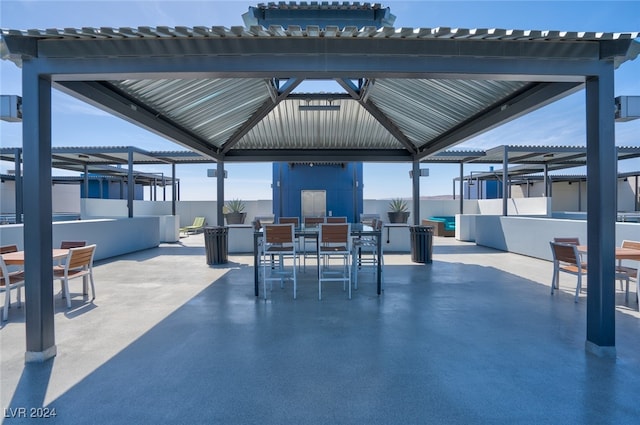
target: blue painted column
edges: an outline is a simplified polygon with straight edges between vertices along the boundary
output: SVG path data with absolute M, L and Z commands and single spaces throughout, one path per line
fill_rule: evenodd
M 615 356 L 615 271 L 616 171 L 616 153 L 614 129 L 614 70 L 612 62 L 603 62 L 599 75 L 587 79 L 586 86 L 587 171 L 587 235 L 588 241 L 587 334 L 586 349 L 597 354 L 607 356 Z
M 52 201 L 51 186 L 52 182 L 51 141 L 51 82 L 39 76 L 37 62 L 24 58 L 22 76 L 23 118 L 24 193 L 30 194 L 24 200 L 25 295 L 26 331 L 26 348 L 25 361 L 30 362 L 43 361 L 56 355 L 54 324 L 54 306 L 52 244 Z

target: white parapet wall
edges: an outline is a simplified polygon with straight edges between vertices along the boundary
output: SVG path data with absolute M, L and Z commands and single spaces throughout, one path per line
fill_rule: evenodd
M 546 218 L 497 216 L 481 215 L 476 217 L 476 231 L 475 240 L 476 244 L 515 253 L 551 261 L 552 257 L 549 242 L 556 237 L 578 237 L 582 243 L 587 244 L 587 222 L 583 220 L 573 220 Z M 640 223 L 623 223 L 617 222 L 616 227 L 616 245 L 620 246 L 623 240 L 640 240 Z
M 53 247 L 59 247 L 62 240 L 85 241 L 89 244 L 96 244 L 95 260 L 99 260 L 141 250 L 157 247 L 160 242 L 159 227 L 159 217 L 135 217 L 131 218 L 99 219 L 72 221 L 54 222 L 52 226 L 52 241 Z M 17 244 L 20 250 L 24 248 L 23 228 L 22 224 L 0 226 L 0 240 L 3 245 L 10 244 Z
M 543 197 L 533 197 L 531 198 L 511 198 L 507 199 L 507 212 L 509 216 L 527 215 L 528 216 L 551 216 L 551 198 Z M 482 199 L 477 201 L 480 214 L 491 215 L 501 215 L 503 211 L 503 199 Z
M 382 246 L 383 252 L 404 253 L 410 252 L 410 226 L 405 224 L 385 224 L 382 229 Z
M 253 253 L 254 229 L 250 224 L 245 224 L 241 225 L 228 225 L 228 251 L 233 254 L 248 253 Z

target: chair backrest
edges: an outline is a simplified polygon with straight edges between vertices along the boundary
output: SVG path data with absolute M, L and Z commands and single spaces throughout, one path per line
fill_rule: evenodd
M 87 246 L 86 245 L 86 241 L 61 241 L 60 248 L 63 249 L 68 249 Z
M 94 244 L 83 247 L 70 248 L 65 265 L 66 268 L 71 269 L 75 269 L 83 267 L 91 267 L 93 263 L 93 259 L 95 251 L 96 246 L 97 245 Z
M 319 242 L 322 246 L 344 246 L 348 251 L 351 245 L 350 226 L 348 223 L 320 223 Z
M 304 217 L 304 222 L 305 226 L 315 226 L 326 222 L 324 217 Z
M 196 227 L 200 227 L 204 226 L 205 222 L 205 217 L 196 217 L 195 216 L 194 221 L 192 226 Z
M 326 218 L 326 223 L 347 223 L 347 217 L 329 216 L 327 217 Z
M 623 240 L 621 247 L 624 248 L 629 248 L 633 249 L 640 250 L 640 241 Z
M 580 245 L 580 242 L 578 237 L 556 237 L 558 238 L 554 238 L 554 242 L 575 245 Z
M 297 217 L 280 217 L 279 220 L 279 224 L 293 224 L 295 228 L 296 227 L 299 227 L 299 218 Z
M 18 252 L 18 248 L 17 245 L 3 245 L 5 246 L 0 246 L 0 255 L 3 254 L 14 252 Z
M 577 249 L 577 245 L 568 243 L 554 242 L 550 242 L 551 247 L 554 260 L 555 261 L 562 263 L 579 266 L 580 267 L 581 263 L 580 256 Z
M 287 224 L 268 224 L 264 226 L 264 239 L 267 244 L 275 244 L 279 245 L 292 244 L 293 246 L 294 236 L 294 225 L 291 223 Z

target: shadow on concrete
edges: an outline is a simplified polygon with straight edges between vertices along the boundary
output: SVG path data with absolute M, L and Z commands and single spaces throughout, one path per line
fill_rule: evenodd
M 301 275 L 297 300 L 293 300 L 290 283 L 272 290 L 266 301 L 253 295 L 253 267 L 235 267 L 51 403 L 59 415 L 47 423 L 226 424 L 266 424 L 303 423 L 307 424 L 474 423 L 571 423 L 582 418 L 589 423 L 631 423 L 637 419 L 637 403 L 631 395 L 640 393 L 638 348 L 637 319 L 615 315 L 624 342 L 618 350 L 619 361 L 594 357 L 585 353 L 585 303 L 575 304 L 569 292 L 550 297 L 546 286 L 490 267 L 437 261 L 428 266 L 393 265 L 385 268 L 385 293 L 378 298 L 372 278 L 362 277 L 351 301 L 339 285 L 323 285 L 323 301 L 317 300 L 317 282 L 311 272 Z M 25 368 L 11 406 L 41 404 L 52 364 Z M 63 353 L 71 356 L 91 353 Z

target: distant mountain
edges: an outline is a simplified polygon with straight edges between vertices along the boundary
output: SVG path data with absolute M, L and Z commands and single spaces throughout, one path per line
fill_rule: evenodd
M 434 196 L 421 196 L 420 199 L 423 200 L 452 200 L 454 196 L 450 195 L 436 195 Z

